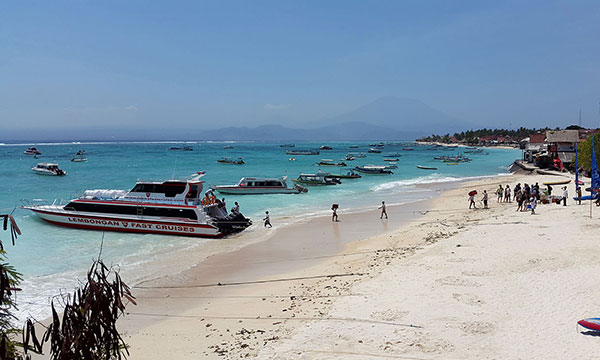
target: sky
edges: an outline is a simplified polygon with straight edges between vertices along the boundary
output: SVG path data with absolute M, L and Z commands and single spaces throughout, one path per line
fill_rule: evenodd
M 282 1 L 6 1 L 0 2 L 0 133 L 16 129 L 110 127 L 126 129 L 249 126 L 274 123 L 299 126 L 349 112 L 384 95 L 418 99 L 438 110 L 481 127 L 520 127 L 565 126 L 576 123 L 581 109 L 583 126 L 600 126 L 600 1 Z

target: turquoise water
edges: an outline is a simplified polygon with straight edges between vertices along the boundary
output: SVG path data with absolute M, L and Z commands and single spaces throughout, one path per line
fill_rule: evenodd
M 69 229 L 45 224 L 27 211 L 19 208 L 22 200 L 52 201 L 56 199 L 68 200 L 77 196 L 87 189 L 131 189 L 138 179 L 153 180 L 183 178 L 200 170 L 206 171 L 205 186 L 236 183 L 243 176 L 276 177 L 287 174 L 290 179 L 304 173 L 316 172 L 320 169 L 334 173 L 345 173 L 348 169 L 335 167 L 320 167 L 315 164 L 321 159 L 341 160 L 349 152 L 367 152 L 369 143 L 343 142 L 326 143 L 335 150 L 323 150 L 317 156 L 287 155 L 279 143 L 243 142 L 198 142 L 178 143 L 157 142 L 153 143 L 82 143 L 36 144 L 42 155 L 38 160 L 22 153 L 30 144 L 6 144 L 0 147 L 0 179 L 6 190 L 0 193 L 0 212 L 5 213 L 16 208 L 14 215 L 23 233 L 15 246 L 6 246 L 10 263 L 25 275 L 24 288 L 29 289 L 25 308 L 34 315 L 43 315 L 38 308 L 47 303 L 47 298 L 62 289 L 69 290 L 98 254 L 101 242 L 103 258 L 134 273 L 137 266 L 151 266 L 157 255 L 198 245 L 210 240 L 170 236 L 110 233 Z M 265 210 L 269 210 L 273 220 L 301 215 L 328 213 L 331 203 L 340 203 L 340 211 L 377 206 L 383 199 L 389 204 L 410 202 L 432 196 L 431 190 L 416 188 L 414 184 L 452 181 L 467 177 L 487 176 L 505 173 L 514 159 L 520 157 L 520 150 L 486 149 L 489 155 L 467 154 L 474 161 L 452 166 L 433 160 L 433 156 L 461 154 L 465 149 L 439 150 L 427 150 L 430 146 L 403 145 L 386 145 L 381 154 L 368 153 L 367 157 L 345 162 L 350 166 L 371 164 L 384 165 L 383 155 L 391 153 L 402 154 L 393 175 L 363 175 L 362 179 L 342 179 L 342 185 L 323 187 L 310 187 L 307 194 L 295 194 L 236 196 L 225 195 L 228 208 L 238 201 L 244 214 L 258 224 Z M 56 162 L 69 174 L 63 178 L 37 175 L 31 169 L 37 162 Z M 215 161 L 224 156 L 244 158 L 245 165 L 220 164 Z M 78 149 L 86 149 L 88 162 L 76 163 L 70 161 Z M 326 144 L 321 142 L 296 143 L 295 149 L 313 149 Z M 193 145 L 194 151 L 169 151 L 170 146 Z M 437 166 L 437 171 L 419 170 L 416 165 Z M 6 245 L 10 240 L 6 233 L 0 233 Z M 412 146 L 415 151 L 403 151 L 402 146 Z M 348 149 L 351 144 L 360 144 L 360 149 Z M 224 149 L 224 145 L 232 145 L 234 149 Z

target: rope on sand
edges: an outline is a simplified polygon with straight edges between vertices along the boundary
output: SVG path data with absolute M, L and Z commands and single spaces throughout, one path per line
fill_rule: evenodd
M 189 288 L 201 288 L 223 286 L 248 285 L 278 282 L 305 280 L 324 278 L 349 277 L 347 276 L 361 276 L 366 275 L 363 273 L 349 273 L 345 274 L 333 274 L 325 275 L 307 276 L 301 277 L 283 278 L 260 280 L 248 281 L 242 282 L 220 283 L 193 285 L 171 286 L 134 286 L 131 288 L 144 289 L 166 289 Z
M 261 320 L 274 321 L 272 320 L 281 321 L 291 320 L 302 321 L 329 321 L 350 322 L 354 322 L 385 325 L 422 329 L 423 326 L 382 321 L 369 319 L 353 318 L 331 317 L 325 317 L 321 318 L 317 317 L 266 317 L 254 316 L 256 317 L 248 316 L 217 316 L 195 315 L 158 314 L 152 313 L 144 313 L 128 312 L 126 315 L 154 317 L 177 318 L 204 319 L 229 320 Z

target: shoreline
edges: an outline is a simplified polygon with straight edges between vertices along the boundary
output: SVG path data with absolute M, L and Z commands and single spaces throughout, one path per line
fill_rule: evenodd
M 131 347 L 131 358 L 143 358 L 159 354 L 177 358 L 202 357 L 213 358 L 237 358 L 247 356 L 272 359 L 300 358 L 305 359 L 406 356 L 418 358 L 443 355 L 447 358 L 512 357 L 486 334 L 496 333 L 502 340 L 511 335 L 502 331 L 505 322 L 519 321 L 519 316 L 489 321 L 477 320 L 468 312 L 497 307 L 520 305 L 512 301 L 504 304 L 485 283 L 476 282 L 478 276 L 489 276 L 480 268 L 494 262 L 499 284 L 506 282 L 503 269 L 507 248 L 502 247 L 503 241 L 485 242 L 487 246 L 496 246 L 492 253 L 483 247 L 476 255 L 488 259 L 482 263 L 457 257 L 454 262 L 455 253 L 471 251 L 482 238 L 469 235 L 472 231 L 495 238 L 504 234 L 498 232 L 498 216 L 519 219 L 513 223 L 522 230 L 531 230 L 527 223 L 543 221 L 544 213 L 564 213 L 562 206 L 540 205 L 540 215 L 532 216 L 527 213 L 515 213 L 513 204 L 498 204 L 490 197 L 491 210 L 468 211 L 464 191 L 469 188 L 487 189 L 491 193 L 497 184 L 543 181 L 552 176 L 516 174 L 510 177 L 490 178 L 464 182 L 427 202 L 428 211 L 394 229 L 345 243 L 338 253 L 315 257 L 307 256 L 279 247 L 302 266 L 287 266 L 285 260 L 277 257 L 263 261 L 249 261 L 244 247 L 224 266 L 238 270 L 238 275 L 226 274 L 215 266 L 207 278 L 202 270 L 195 274 L 202 277 L 176 279 L 184 288 L 143 289 L 150 292 L 136 294 L 143 307 L 127 306 L 128 315 L 119 321 L 127 333 L 126 341 Z M 304 234 L 324 238 L 322 224 L 306 223 L 298 226 Z M 440 311 L 426 312 L 433 307 L 452 309 L 445 318 L 447 325 L 436 330 L 433 321 L 443 315 Z M 209 285 L 211 277 L 224 279 L 235 285 L 196 287 L 190 285 Z M 466 343 L 494 343 L 487 352 Z M 523 239 L 517 237 L 511 244 L 526 246 L 531 234 Z M 519 296 L 527 296 L 530 286 L 514 289 Z M 254 257 L 272 253 L 273 248 L 263 246 L 264 252 L 253 252 Z M 480 289 L 485 292 L 477 296 L 460 291 Z M 401 334 L 401 342 L 387 342 L 393 334 Z M 249 266 L 265 267 L 266 271 L 246 271 Z M 388 211 L 392 217 L 402 214 L 398 208 Z M 511 325 L 511 329 L 527 340 L 527 336 Z M 178 284 L 163 278 L 163 283 L 172 286 Z M 584 211 L 585 207 L 574 207 L 571 202 L 571 210 Z M 535 237 L 535 246 L 547 246 Z M 483 318 L 494 317 L 494 312 L 482 314 Z M 574 317 L 568 327 L 570 331 L 578 318 Z M 530 266 L 534 275 L 539 276 L 536 266 Z M 532 252 L 525 246 L 522 257 Z M 590 310 L 595 309 L 588 300 L 586 307 Z M 589 337 L 577 338 L 587 344 Z M 534 297 L 526 300 L 535 305 Z M 403 287 L 413 286 L 409 292 Z
M 210 290 L 190 290 L 189 287 L 204 286 L 208 284 L 243 283 L 249 279 L 290 278 L 306 277 L 307 272 L 314 275 L 312 270 L 333 267 L 347 261 L 351 262 L 370 254 L 378 255 L 380 249 L 360 250 L 363 243 L 375 244 L 373 238 L 380 237 L 379 246 L 388 249 L 386 237 L 390 237 L 408 226 L 420 223 L 423 215 L 409 217 L 405 215 L 430 212 L 437 196 L 470 181 L 483 181 L 498 178 L 490 176 L 471 179 L 417 185 L 422 188 L 431 189 L 435 195 L 431 198 L 417 202 L 387 207 L 389 213 L 396 217 L 394 225 L 380 229 L 369 228 L 362 232 L 353 230 L 350 234 L 340 232 L 339 227 L 349 223 L 360 224 L 361 218 L 368 217 L 370 223 L 377 218 L 378 210 L 364 209 L 347 213 L 340 213 L 341 222 L 332 224 L 329 216 L 316 216 L 306 220 L 300 220 L 276 230 L 268 238 L 242 246 L 234 250 L 213 255 L 189 269 L 179 274 L 151 280 L 138 285 L 156 287 L 142 290 L 142 299 L 150 297 L 160 304 L 146 304 L 143 308 L 138 305 L 127 309 L 131 316 L 143 317 L 129 320 L 127 315 L 123 321 L 125 331 L 129 334 L 138 333 L 127 339 L 133 349 L 141 349 L 152 345 L 152 340 L 144 339 L 143 333 L 152 338 L 149 334 L 169 324 L 177 328 L 186 328 L 184 319 L 195 311 L 209 308 L 218 313 L 228 312 L 205 299 L 216 299 L 224 293 L 230 296 L 248 297 L 251 289 L 235 289 L 225 286 L 220 286 Z M 311 250 L 306 244 L 296 249 L 297 253 L 292 256 L 285 250 L 275 244 L 277 236 L 289 232 L 306 236 L 307 231 L 311 235 L 311 229 L 317 229 L 311 237 L 318 239 L 327 236 L 323 226 L 334 226 L 333 231 L 328 234 L 339 242 L 325 248 L 321 246 Z M 199 297 L 195 295 L 190 298 L 202 299 L 202 306 L 185 302 L 173 305 L 168 299 L 180 298 L 185 299 L 199 292 L 205 295 Z M 413 251 L 415 246 L 421 241 L 405 243 L 405 251 Z M 247 262 L 247 257 L 256 255 L 264 257 L 258 262 Z M 235 323 L 225 320 L 221 327 L 235 327 Z M 162 289 L 161 286 L 172 286 L 177 283 L 183 288 Z M 303 292 L 310 292 L 307 285 L 310 279 L 306 279 Z M 266 320 L 257 320 L 253 326 L 259 326 Z M 196 320 L 208 319 L 212 317 L 207 314 Z M 270 332 L 278 332 L 275 325 Z M 249 316 L 244 321 L 248 327 Z M 269 290 L 274 291 L 273 286 L 268 285 Z M 210 327 L 214 330 L 216 326 L 211 323 Z M 134 350 L 131 356 L 136 357 Z M 209 346 L 216 344 L 203 344 Z
M 469 145 L 453 143 L 432 142 L 424 141 L 415 141 L 415 143 L 422 145 L 434 145 L 446 147 L 456 147 L 461 148 L 470 147 L 487 148 L 506 149 L 510 149 L 514 150 L 519 148 L 518 146 L 500 145 Z

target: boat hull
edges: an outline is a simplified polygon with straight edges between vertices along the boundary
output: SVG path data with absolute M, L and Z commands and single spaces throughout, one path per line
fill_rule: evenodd
M 268 188 L 261 188 L 239 187 L 221 187 L 217 186 L 213 188 L 220 193 L 225 194 L 247 195 L 260 194 L 296 194 L 301 192 L 297 189 L 293 188 L 282 188 L 278 189 Z
M 55 225 L 81 229 L 107 231 L 125 232 L 184 236 L 217 238 L 225 235 L 217 227 L 207 224 L 200 224 L 192 222 L 186 222 L 162 221 L 159 219 L 145 218 L 122 218 L 111 216 L 74 214 L 63 210 L 40 209 L 33 207 L 29 207 L 29 209 L 35 212 L 37 216 L 46 221 Z

